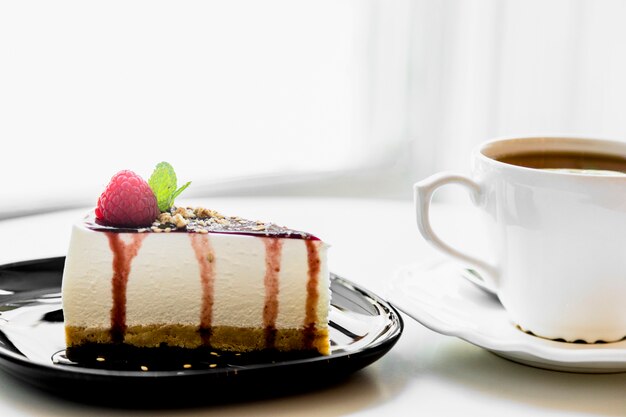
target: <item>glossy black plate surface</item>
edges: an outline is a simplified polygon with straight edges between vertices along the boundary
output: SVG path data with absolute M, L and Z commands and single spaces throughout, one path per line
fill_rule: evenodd
M 146 355 L 132 355 L 126 360 L 101 360 L 69 361 L 65 356 L 63 317 L 61 301 L 61 282 L 64 257 L 28 261 L 0 266 L 0 367 L 16 377 L 45 390 L 77 400 L 110 404 L 131 404 L 142 408 L 152 405 L 210 403 L 251 399 L 285 394 L 329 385 L 376 361 L 391 349 L 402 333 L 403 325 L 401 317 L 391 305 L 368 291 L 336 275 L 331 276 L 331 307 L 330 318 L 331 356 L 298 356 L 281 354 L 247 355 L 227 355 L 209 351 L 191 358 L 163 359 Z

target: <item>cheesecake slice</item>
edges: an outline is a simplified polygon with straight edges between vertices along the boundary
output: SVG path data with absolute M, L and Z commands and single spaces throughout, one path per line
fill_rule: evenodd
M 103 224 L 90 215 L 73 226 L 62 280 L 62 295 L 67 347 L 72 349 L 96 345 L 126 345 L 144 348 L 172 347 L 190 349 L 206 347 L 221 351 L 244 352 L 272 350 L 281 351 L 310 351 L 325 355 L 330 353 L 328 318 L 330 299 L 326 244 L 313 235 L 266 223 L 225 216 L 206 208 L 172 207 L 149 225 L 142 227 L 122 227 Z

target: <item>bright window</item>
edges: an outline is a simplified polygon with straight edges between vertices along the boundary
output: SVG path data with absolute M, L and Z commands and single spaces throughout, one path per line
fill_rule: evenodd
M 372 132 L 391 141 L 402 139 L 385 134 L 373 113 L 385 102 L 373 99 L 377 83 L 394 86 L 376 65 L 379 37 L 372 31 L 380 26 L 377 2 L 341 1 L 238 0 L 234 1 L 162 2 L 11 2 L 0 5 L 0 135 L 4 156 L 0 171 L 5 180 L 0 205 L 0 216 L 26 207 L 47 208 L 92 203 L 114 172 L 129 168 L 147 177 L 156 163 L 167 159 L 176 169 L 180 180 L 194 180 L 200 191 L 207 184 L 264 176 L 289 176 L 344 171 L 361 167 L 387 147 L 372 142 Z

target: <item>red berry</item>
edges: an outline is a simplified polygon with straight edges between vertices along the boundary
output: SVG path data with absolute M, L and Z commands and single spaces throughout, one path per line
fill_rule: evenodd
M 154 193 L 146 181 L 130 170 L 123 170 L 114 175 L 104 191 L 99 197 L 95 211 L 96 219 L 105 225 L 117 227 L 148 227 L 156 220 L 160 213 Z

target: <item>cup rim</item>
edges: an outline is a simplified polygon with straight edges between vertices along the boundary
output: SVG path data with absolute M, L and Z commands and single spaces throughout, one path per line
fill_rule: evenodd
M 477 145 L 474 149 L 474 157 L 485 163 L 495 166 L 502 169 L 545 175 L 593 178 L 626 178 L 625 173 L 617 173 L 613 174 L 607 173 L 599 174 L 587 173 L 583 174 L 574 172 L 543 170 L 511 164 L 499 161 L 495 155 L 486 154 L 485 150 L 496 147 L 500 144 L 527 146 L 541 142 L 548 143 L 547 149 L 576 151 L 579 150 L 584 150 L 591 153 L 606 154 L 615 154 L 622 155 L 626 160 L 626 141 L 600 137 L 586 136 L 582 136 L 567 134 L 538 134 L 534 135 L 522 135 L 497 137 L 483 142 Z M 600 146 L 610 149 L 595 151 L 591 148 L 597 148 L 599 144 Z M 618 148 L 622 152 L 616 152 Z

